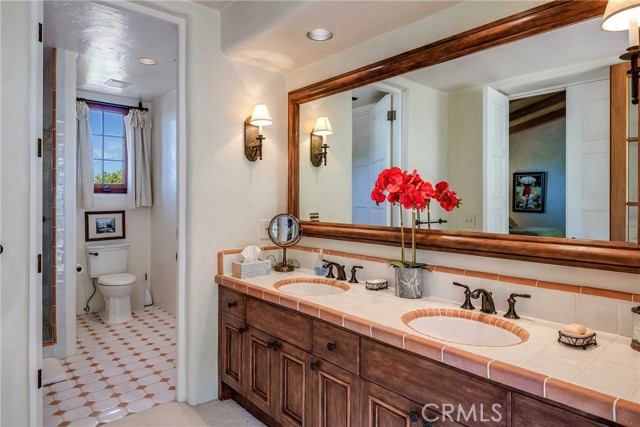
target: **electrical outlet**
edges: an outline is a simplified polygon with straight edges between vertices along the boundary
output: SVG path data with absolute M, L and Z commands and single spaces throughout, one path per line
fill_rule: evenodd
M 260 232 L 259 235 L 260 236 L 260 240 L 269 240 L 268 228 L 270 223 L 270 220 L 260 220 L 259 223 Z
M 476 228 L 476 216 L 473 214 L 465 214 L 467 215 L 463 215 L 463 228 Z

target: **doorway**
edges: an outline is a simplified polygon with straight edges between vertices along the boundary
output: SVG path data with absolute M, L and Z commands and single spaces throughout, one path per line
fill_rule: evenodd
M 159 22 L 163 21 L 175 28 L 175 44 L 178 48 L 171 61 L 175 70 L 174 86 L 168 95 L 150 98 L 150 103 L 157 104 L 156 110 L 162 113 L 163 119 L 172 113 L 173 117 L 166 126 L 158 125 L 158 132 L 174 132 L 173 145 L 166 153 L 167 163 L 161 156 L 162 165 L 157 170 L 169 164 L 173 174 L 167 175 L 171 180 L 173 199 L 171 203 L 166 203 L 167 197 L 159 197 L 162 210 L 172 210 L 167 216 L 173 218 L 173 225 L 168 229 L 158 230 L 158 234 L 164 236 L 173 236 L 170 258 L 174 264 L 172 286 L 172 297 L 177 326 L 176 338 L 177 346 L 175 353 L 177 373 L 175 377 L 176 399 L 180 401 L 185 400 L 181 377 L 184 371 L 184 344 L 180 339 L 181 335 L 180 328 L 185 324 L 179 320 L 184 312 L 180 305 L 185 303 L 181 296 L 184 291 L 184 252 L 178 249 L 184 247 L 184 191 L 179 190 L 184 188 L 185 140 L 184 125 L 185 121 L 184 108 L 185 103 L 184 92 L 185 57 L 184 20 L 164 13 L 151 10 L 141 6 L 118 3 L 96 3 L 91 5 L 87 2 L 45 2 L 45 13 L 44 26 L 51 22 L 51 17 L 46 8 L 53 8 L 53 13 L 61 13 L 60 7 L 70 7 L 76 4 L 80 7 L 111 8 L 111 13 Z M 76 264 L 86 267 L 81 257 L 84 247 L 84 216 L 78 215 L 73 227 L 74 238 L 69 240 L 70 250 L 65 252 L 65 268 L 71 263 L 75 274 Z M 70 292 L 68 296 L 72 303 L 67 306 L 67 312 L 62 314 L 58 308 L 58 316 L 71 314 L 73 319 L 80 308 L 87 302 L 84 298 L 77 298 L 75 292 Z M 73 40 L 80 33 L 69 30 L 67 34 L 62 34 L 60 39 L 67 51 L 72 52 L 75 47 L 84 44 L 87 40 Z M 153 280 L 153 267 L 149 261 L 142 271 L 136 273 L 136 279 L 144 282 Z M 88 82 L 84 81 L 85 93 L 91 93 L 97 98 L 106 96 L 112 99 L 119 99 L 118 94 L 113 92 L 100 94 L 96 87 L 86 89 Z M 75 328 L 71 334 L 67 327 L 68 342 L 73 342 L 72 349 L 63 354 L 72 354 L 75 346 Z M 130 230 L 137 227 L 150 229 L 151 225 L 144 226 L 137 221 L 133 223 L 129 222 Z M 63 284 L 68 292 L 81 275 Z M 162 196 L 166 195 L 167 186 L 163 180 L 158 189 L 163 191 Z M 147 219 L 150 225 L 153 208 L 148 208 Z M 66 193 L 75 195 L 75 186 L 69 186 Z M 64 157 L 67 166 L 71 166 L 75 159 Z M 78 69 L 83 68 L 82 56 L 78 57 Z M 75 211 L 75 196 L 70 207 L 69 211 Z M 136 101 L 144 99 L 142 94 L 135 94 Z M 89 20 L 85 22 L 98 22 L 109 23 L 100 20 Z M 130 255 L 130 263 L 137 263 L 138 259 L 133 259 Z M 152 244 L 148 243 L 147 251 L 151 251 Z M 134 257 L 140 258 L 140 252 L 135 252 Z M 45 45 L 47 35 L 53 33 L 45 31 Z M 81 77 L 78 73 L 78 83 L 81 83 Z M 98 206 L 106 201 L 102 200 L 97 203 Z M 75 105 L 75 93 L 73 97 Z M 82 272 L 86 275 L 86 269 Z M 152 234 L 149 229 L 148 234 Z

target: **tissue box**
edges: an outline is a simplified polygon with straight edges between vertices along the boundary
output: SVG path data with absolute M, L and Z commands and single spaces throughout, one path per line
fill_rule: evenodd
M 271 275 L 271 260 L 260 260 L 256 261 L 232 262 L 232 275 L 237 278 L 243 279 L 266 275 Z

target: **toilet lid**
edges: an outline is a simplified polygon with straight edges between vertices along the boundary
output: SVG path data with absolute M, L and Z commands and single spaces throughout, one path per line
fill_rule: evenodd
M 98 284 L 110 286 L 118 286 L 129 285 L 135 283 L 135 276 L 127 273 L 116 273 L 118 274 L 103 275 L 98 278 Z

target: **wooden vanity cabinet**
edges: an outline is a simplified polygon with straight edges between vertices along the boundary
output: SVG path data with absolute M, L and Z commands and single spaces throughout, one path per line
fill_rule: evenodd
M 399 349 L 370 340 L 361 338 L 361 377 L 417 402 L 429 403 L 442 410 L 452 404 L 459 406 L 466 412 L 476 411 L 477 416 L 463 422 L 467 426 L 508 426 L 509 414 L 509 390 L 473 376 L 422 358 L 417 357 Z M 479 417 L 481 410 L 483 415 L 491 413 L 494 404 L 500 415 L 492 418 L 490 415 Z
M 234 397 L 268 425 L 323 427 L 425 427 L 432 424 L 422 418 L 423 405 L 430 404 L 425 413 L 435 420 L 432 425 L 468 426 L 541 427 L 572 426 L 602 426 L 616 424 L 549 402 L 527 396 L 519 391 L 410 353 L 283 307 L 271 304 L 221 287 L 219 302 L 219 366 L 221 398 Z M 455 411 L 448 418 L 442 417 L 446 404 L 461 407 L 467 415 L 475 405 L 476 416 L 458 418 Z

